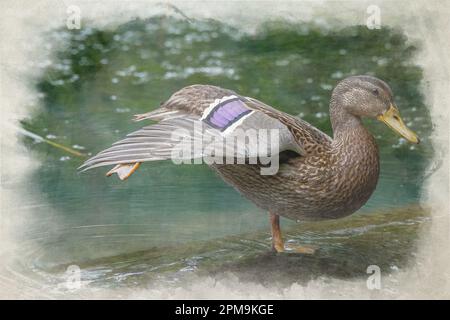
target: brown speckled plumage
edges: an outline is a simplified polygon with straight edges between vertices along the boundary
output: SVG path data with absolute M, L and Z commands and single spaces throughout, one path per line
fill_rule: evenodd
M 365 204 L 376 187 L 379 171 L 378 149 L 373 137 L 359 121 L 341 130 L 338 139 L 334 140 L 305 121 L 275 109 L 256 100 L 252 99 L 251 107 L 262 111 L 286 124 L 307 152 L 307 156 L 298 156 L 290 157 L 281 164 L 279 172 L 275 175 L 261 175 L 259 165 L 212 165 L 213 169 L 228 183 L 234 187 L 242 194 L 261 208 L 294 220 L 316 220 L 341 217 L 351 214 Z M 173 95 L 162 107 L 169 109 L 183 109 L 200 115 L 213 100 L 237 93 L 214 86 L 194 85 L 182 89 Z
M 232 185 L 246 197 L 262 208 L 294 220 L 314 220 L 338 218 L 348 215 L 359 209 L 369 198 L 376 186 L 379 173 L 379 163 L 377 147 L 373 138 L 364 128 L 360 127 L 349 133 L 344 141 L 334 141 L 326 148 L 320 149 L 322 152 L 316 152 L 312 143 L 309 150 L 314 150 L 305 157 L 294 157 L 281 164 L 279 172 L 275 175 L 261 175 L 257 165 L 214 165 L 213 167 L 223 179 Z M 365 144 L 360 143 L 361 134 L 367 140 Z
M 354 76 L 342 80 L 333 91 L 330 104 L 330 115 L 333 131 L 333 139 L 303 120 L 280 111 L 252 98 L 241 96 L 232 91 L 209 85 L 193 85 L 184 88 L 175 93 L 157 109 L 151 112 L 137 116 L 136 120 L 151 119 L 161 123 L 143 128 L 90 159 L 82 166 L 84 170 L 104 165 L 135 163 L 168 158 L 167 134 L 187 121 L 199 121 L 205 111 L 215 100 L 228 96 L 235 95 L 244 101 L 247 107 L 275 119 L 287 128 L 292 138 L 301 147 L 302 152 L 283 151 L 280 155 L 280 169 L 275 175 L 261 175 L 259 165 L 239 164 L 216 164 L 210 165 L 225 181 L 233 186 L 243 195 L 265 210 L 295 220 L 315 220 L 337 218 L 351 214 L 364 205 L 376 188 L 379 172 L 379 159 L 377 145 L 373 137 L 362 124 L 361 117 L 378 118 L 394 110 L 392 93 L 387 84 L 377 78 L 366 76 Z M 402 131 L 416 140 L 413 133 Z M 402 122 L 394 115 L 395 121 Z

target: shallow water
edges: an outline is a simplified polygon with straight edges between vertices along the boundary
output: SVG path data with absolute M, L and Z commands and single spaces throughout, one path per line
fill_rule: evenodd
M 225 279 L 231 274 L 242 283 L 255 283 L 282 288 L 293 283 L 306 284 L 311 280 L 329 277 L 345 280 L 367 278 L 367 266 L 378 265 L 383 273 L 394 275 L 414 263 L 417 235 L 429 226 L 429 216 L 419 207 L 411 206 L 407 208 L 376 212 L 370 215 L 358 215 L 334 221 L 298 224 L 285 228 L 285 236 L 289 245 L 311 245 L 317 248 L 313 255 L 297 254 L 291 251 L 277 255 L 270 251 L 270 233 L 262 231 L 253 232 L 201 241 L 192 240 L 176 245 L 151 246 L 149 237 L 142 238 L 142 234 L 129 233 L 125 239 L 117 240 L 114 234 L 98 236 L 78 234 L 67 239 L 60 237 L 48 235 L 23 242 L 21 248 L 17 253 L 20 257 L 10 263 L 5 270 L 1 270 L 3 287 L 8 287 L 9 282 L 19 279 L 25 296 L 54 298 L 63 297 L 93 297 L 98 290 L 108 290 L 108 297 L 120 297 L 124 294 L 123 289 L 146 289 L 163 288 L 167 290 L 182 287 L 200 278 L 211 277 L 218 280 Z M 142 240 L 148 241 L 146 249 L 102 257 L 75 260 L 67 263 L 48 265 L 49 260 L 54 261 L 56 256 L 61 258 L 61 252 L 69 250 L 67 242 L 85 252 L 87 248 L 103 248 L 108 241 L 122 249 L 128 245 L 132 247 Z M 81 270 L 81 288 L 70 287 L 70 270 L 74 265 Z M 395 293 L 396 279 L 389 277 L 383 277 L 383 290 L 391 294 Z M 142 297 L 151 297 L 147 291 Z
M 297 224 L 282 220 L 288 229 L 286 236 L 288 241 L 315 244 L 321 249 L 313 256 L 271 254 L 267 215 L 223 182 L 205 166 L 176 166 L 169 162 L 146 163 L 126 182 L 104 177 L 105 170 L 101 168 L 79 175 L 76 170 L 84 159 L 74 157 L 43 143 L 35 143 L 26 137 L 22 142 L 42 164 L 25 184 L 10 178 L 2 182 L 10 189 L 19 192 L 25 188 L 30 196 L 18 208 L 11 208 L 11 214 L 31 216 L 21 231 L 21 255 L 7 271 L 33 282 L 44 283 L 57 294 L 62 293 L 66 267 L 72 263 L 81 267 L 84 284 L 89 287 L 139 287 L 155 281 L 176 285 L 188 280 L 190 275 L 213 275 L 232 270 L 245 280 L 291 282 L 304 281 L 323 275 L 347 278 L 364 276 L 367 265 L 376 264 L 393 271 L 406 266 L 413 255 L 418 231 L 427 220 L 427 214 L 419 207 L 420 189 L 431 152 L 427 143 L 431 125 L 419 89 L 421 69 L 413 64 L 414 47 L 397 31 L 386 29 L 377 30 L 355 27 L 332 31 L 309 25 L 290 25 L 280 22 L 267 24 L 254 34 L 247 34 L 214 21 L 187 22 L 165 17 L 157 17 L 145 21 L 137 20 L 113 30 L 97 30 L 86 27 L 79 31 L 56 30 L 48 35 L 53 43 L 60 43 L 55 61 L 49 62 L 45 76 L 36 84 L 41 96 L 39 110 L 23 121 L 23 126 L 30 131 L 88 154 L 96 153 L 142 125 L 130 122 L 132 115 L 154 109 L 174 91 L 189 84 L 206 83 L 223 86 L 257 98 L 293 114 L 298 115 L 330 134 L 328 103 L 332 88 L 338 80 L 352 74 L 373 74 L 388 81 L 394 92 L 397 104 L 406 123 L 419 134 L 423 143 L 417 146 L 410 146 L 381 124 L 366 121 L 380 144 L 382 172 L 377 190 L 365 207 L 352 217 L 330 222 Z

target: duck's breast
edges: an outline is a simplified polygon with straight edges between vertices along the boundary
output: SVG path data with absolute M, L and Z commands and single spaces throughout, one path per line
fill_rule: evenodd
M 379 165 L 378 148 L 371 135 L 355 143 L 350 142 L 336 146 L 334 149 L 301 157 L 296 157 L 282 164 L 277 174 L 264 176 L 260 174 L 260 168 L 256 165 L 216 165 L 212 166 L 226 182 L 232 185 L 242 194 L 261 208 L 294 220 L 312 220 L 333 219 L 343 217 L 353 213 L 363 206 L 376 188 L 379 174 Z

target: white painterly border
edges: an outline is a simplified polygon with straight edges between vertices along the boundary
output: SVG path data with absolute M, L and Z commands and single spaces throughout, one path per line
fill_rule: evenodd
M 450 274 L 449 169 L 449 149 L 450 69 L 449 26 L 450 7 L 448 1 L 390 1 L 216 1 L 175 1 L 171 2 L 186 16 L 192 18 L 214 18 L 250 31 L 265 19 L 282 18 L 292 21 L 309 21 L 334 27 L 349 25 L 364 25 L 369 5 L 379 5 L 382 24 L 402 29 L 410 39 L 420 41 L 423 46 L 416 60 L 424 69 L 423 91 L 431 114 L 434 127 L 432 141 L 436 154 L 435 163 L 442 163 L 427 179 L 423 187 L 423 203 L 432 210 L 432 227 L 422 235 L 415 266 L 396 275 L 399 285 L 394 294 L 384 291 L 376 293 L 368 291 L 364 280 L 344 281 L 334 279 L 314 280 L 304 286 L 297 284 L 282 288 L 273 288 L 251 283 L 241 284 L 233 277 L 224 277 L 224 281 L 210 278 L 195 279 L 189 287 L 181 289 L 154 288 L 150 290 L 120 292 L 135 298 L 282 298 L 381 298 L 385 297 L 408 298 L 450 298 Z M 14 209 L 27 194 L 14 194 L 8 190 L 7 181 L 13 179 L 26 181 L 29 174 L 35 170 L 37 163 L 21 145 L 13 127 L 3 125 L 4 121 L 14 122 L 30 114 L 30 105 L 36 105 L 37 94 L 31 86 L 33 80 L 42 74 L 46 60 L 51 61 L 43 52 L 42 47 L 47 45 L 57 46 L 62 44 L 46 43 L 43 37 L 45 31 L 66 24 L 68 6 L 79 6 L 82 14 L 81 24 L 88 22 L 100 27 L 114 26 L 135 17 L 145 18 L 158 13 L 181 15 L 160 1 L 21 1 L 1 2 L 2 18 L 0 22 L 1 55 L 0 102 L 2 114 L 1 139 L 1 153 L 0 272 L 0 298 L 34 298 L 51 297 L 51 293 L 41 289 L 38 284 L 32 284 L 2 280 L 8 277 L 2 265 L 14 256 L 15 238 L 28 218 L 14 215 Z M 117 297 L 113 290 L 100 290 L 95 293 L 76 293 L 82 297 Z

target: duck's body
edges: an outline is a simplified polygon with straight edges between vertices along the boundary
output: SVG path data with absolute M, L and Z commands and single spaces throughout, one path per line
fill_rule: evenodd
M 152 119 L 161 123 L 141 129 L 86 162 L 83 167 L 87 169 L 104 165 L 117 165 L 109 174 L 118 173 L 120 178 L 128 178 L 142 161 L 170 159 L 175 145 L 170 136 L 178 129 L 194 132 L 193 127 L 199 123 L 225 136 L 231 134 L 239 128 L 250 129 L 277 129 L 280 133 L 279 169 L 275 174 L 261 175 L 261 164 L 227 164 L 214 163 L 210 165 L 222 178 L 255 204 L 271 213 L 272 230 L 274 245 L 277 251 L 283 251 L 278 215 L 295 220 L 318 220 L 344 217 L 354 212 L 364 205 L 375 189 L 379 174 L 379 163 L 378 148 L 374 138 L 362 124 L 361 117 L 380 117 L 394 111 L 390 88 L 379 79 L 363 76 L 348 78 L 340 83 L 333 92 L 330 107 L 330 112 L 333 131 L 333 138 L 300 119 L 275 109 L 255 99 L 241 96 L 232 91 L 209 85 L 195 85 L 184 88 L 174 94 L 155 111 L 137 116 L 137 120 Z M 389 120 L 388 124 L 393 128 L 397 124 Z M 403 135 L 414 134 L 404 130 Z
M 226 182 L 235 187 L 242 194 L 261 208 L 293 220 L 319 220 L 340 218 L 351 214 L 365 204 L 375 189 L 379 174 L 379 165 L 378 148 L 372 136 L 362 127 L 356 129 L 343 141 L 331 141 L 327 147 L 321 144 L 315 148 L 311 144 L 311 151 L 305 156 L 294 156 L 290 155 L 280 161 L 280 169 L 276 175 L 261 175 L 258 165 L 211 165 Z M 366 138 L 363 144 L 358 140 L 364 134 Z

